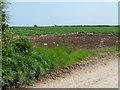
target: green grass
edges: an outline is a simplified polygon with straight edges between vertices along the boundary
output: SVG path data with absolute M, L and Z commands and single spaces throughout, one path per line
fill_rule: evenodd
M 94 33 L 109 34 L 118 34 L 118 27 L 112 27 L 114 26 L 108 27 L 103 27 L 105 26 L 101 27 L 97 26 L 97 27 L 92 26 L 90 27 L 86 26 L 80 27 L 74 27 L 70 26 L 72 27 L 10 27 L 9 30 L 18 35 L 29 36 L 30 35 L 34 35 L 49 34 L 62 34 L 77 33 L 82 33 L 80 32 L 85 33 Z
M 48 47 L 38 47 L 40 48 L 36 48 L 35 51 L 36 52 L 37 50 L 37 55 L 40 55 L 44 60 L 48 62 L 48 65 L 50 65 L 50 67 L 48 67 L 48 70 L 53 70 L 58 68 L 67 66 L 75 64 L 81 61 L 86 60 L 86 58 L 87 58 L 93 55 L 96 55 L 96 51 L 92 50 L 87 50 L 83 49 L 75 51 L 71 51 L 68 49 L 60 47 L 46 48 Z
M 100 53 L 106 53 L 110 52 L 109 53 L 118 51 L 118 46 L 114 46 L 101 48 L 93 50 L 85 49 L 81 49 L 74 51 L 75 50 L 70 50 L 67 48 L 61 47 L 57 47 L 49 48 L 42 46 L 44 47 L 41 47 L 34 49 L 36 53 L 37 51 L 37 55 L 40 55 L 44 60 L 48 62 L 49 65 L 51 65 L 49 69 L 49 70 L 53 70 L 59 68 L 59 67 L 63 67 L 73 65 L 81 62 L 82 61 L 89 59 L 90 56 L 96 55 Z
M 101 53 L 106 52 L 104 53 L 109 52 L 114 52 L 119 51 L 120 46 L 119 48 L 119 46 L 110 46 L 112 47 L 107 47 L 96 49 L 96 51 L 100 53 L 101 51 Z

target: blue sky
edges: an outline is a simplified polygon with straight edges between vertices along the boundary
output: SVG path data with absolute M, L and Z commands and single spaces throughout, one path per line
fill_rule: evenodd
M 116 2 L 12 2 L 10 6 L 9 7 L 10 20 L 9 21 L 10 25 L 25 26 L 32 26 L 35 24 L 42 26 L 47 25 L 51 25 L 58 24 L 56 25 L 75 24 L 86 25 L 91 24 L 89 25 L 98 24 L 107 24 L 111 25 L 118 24 L 118 3 Z

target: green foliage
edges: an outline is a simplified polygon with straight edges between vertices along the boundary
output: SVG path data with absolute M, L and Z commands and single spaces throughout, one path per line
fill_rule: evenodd
M 17 87 L 22 85 L 25 84 L 30 84 L 30 82 L 36 80 L 34 79 L 38 79 L 45 74 L 50 72 L 58 68 L 64 67 L 67 66 L 78 63 L 79 62 L 86 59 L 88 57 L 95 54 L 95 52 L 93 53 L 89 53 L 92 51 L 85 50 L 71 51 L 70 53 L 70 50 L 65 48 L 59 47 L 55 47 L 51 48 L 43 47 L 42 46 L 38 48 L 33 46 L 29 40 L 25 38 L 14 36 L 10 36 L 13 34 L 6 33 L 10 35 L 8 38 L 9 42 L 10 43 L 3 43 L 7 45 L 2 49 L 3 54 L 2 59 L 2 78 L 1 82 L 3 87 L 13 86 Z
M 13 45 L 15 52 L 20 52 L 24 54 L 30 54 L 33 49 L 31 42 L 27 39 L 25 38 L 19 38 L 12 43 L 14 43 L 14 47 Z
M 88 33 L 94 33 L 109 34 L 119 34 L 118 29 L 118 27 L 110 26 L 112 27 L 107 26 L 109 27 L 105 26 L 101 27 L 102 26 L 97 27 L 99 26 L 83 26 L 79 27 L 75 26 L 77 27 L 72 26 L 70 27 L 11 27 L 8 29 L 18 35 L 23 35 L 23 36 L 27 35 L 27 36 L 31 35 L 35 35 L 48 34 L 62 34 L 77 33 L 77 34 L 81 33 L 79 34 L 83 33 L 81 34 Z
M 70 65 L 75 64 L 80 62 L 78 61 L 83 61 L 88 59 L 86 58 L 89 58 L 91 56 L 96 55 L 96 51 L 94 50 L 88 50 L 82 49 L 75 52 L 72 52 L 70 56 L 70 61 L 72 62 L 69 62 Z
M 79 63 L 80 61 L 85 60 L 87 60 L 85 59 L 91 56 L 91 55 L 95 55 L 96 53 L 96 51 L 90 50 L 85 50 L 71 51 L 70 53 L 70 50 L 62 47 L 55 47 L 51 48 L 43 47 L 38 47 L 40 48 L 36 48 L 35 53 L 36 51 L 39 56 L 39 58 L 37 56 L 38 61 L 39 59 L 40 57 L 40 60 L 44 60 L 41 62 L 45 63 L 43 65 L 45 72 L 49 72 L 55 69 L 63 67 L 68 66 Z
M 120 46 L 119 48 L 119 46 L 113 46 L 109 47 L 106 47 L 97 49 L 96 51 L 101 52 L 112 52 L 119 51 Z
M 10 32 L 7 30 L 4 31 L 5 35 L 3 39 L 2 37 L 2 81 L 1 79 L 2 86 L 6 87 L 7 86 L 16 86 L 17 88 L 17 85 L 21 85 L 25 83 L 29 83 L 29 81 L 34 79 L 34 76 L 37 68 L 36 63 L 37 61 L 34 60 L 32 55 L 33 47 L 29 40 L 14 35 Z

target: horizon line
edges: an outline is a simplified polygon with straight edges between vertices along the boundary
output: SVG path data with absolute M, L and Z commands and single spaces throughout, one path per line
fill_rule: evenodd
M 38 26 L 38 27 L 41 26 L 39 27 L 46 26 L 56 26 L 54 25 L 59 26 L 120 26 L 117 24 L 70 24 L 72 25 L 68 24 L 60 25 L 61 24 L 48 25 L 40 25 L 34 24 Z M 34 27 L 34 25 L 9 25 L 10 27 L 14 27 L 18 26 L 19 27 L 23 27 L 25 26 L 32 27 L 30 26 Z

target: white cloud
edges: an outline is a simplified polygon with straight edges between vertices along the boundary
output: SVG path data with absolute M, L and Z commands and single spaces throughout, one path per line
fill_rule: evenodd
M 119 2 L 120 0 L 9 0 L 12 2 Z

